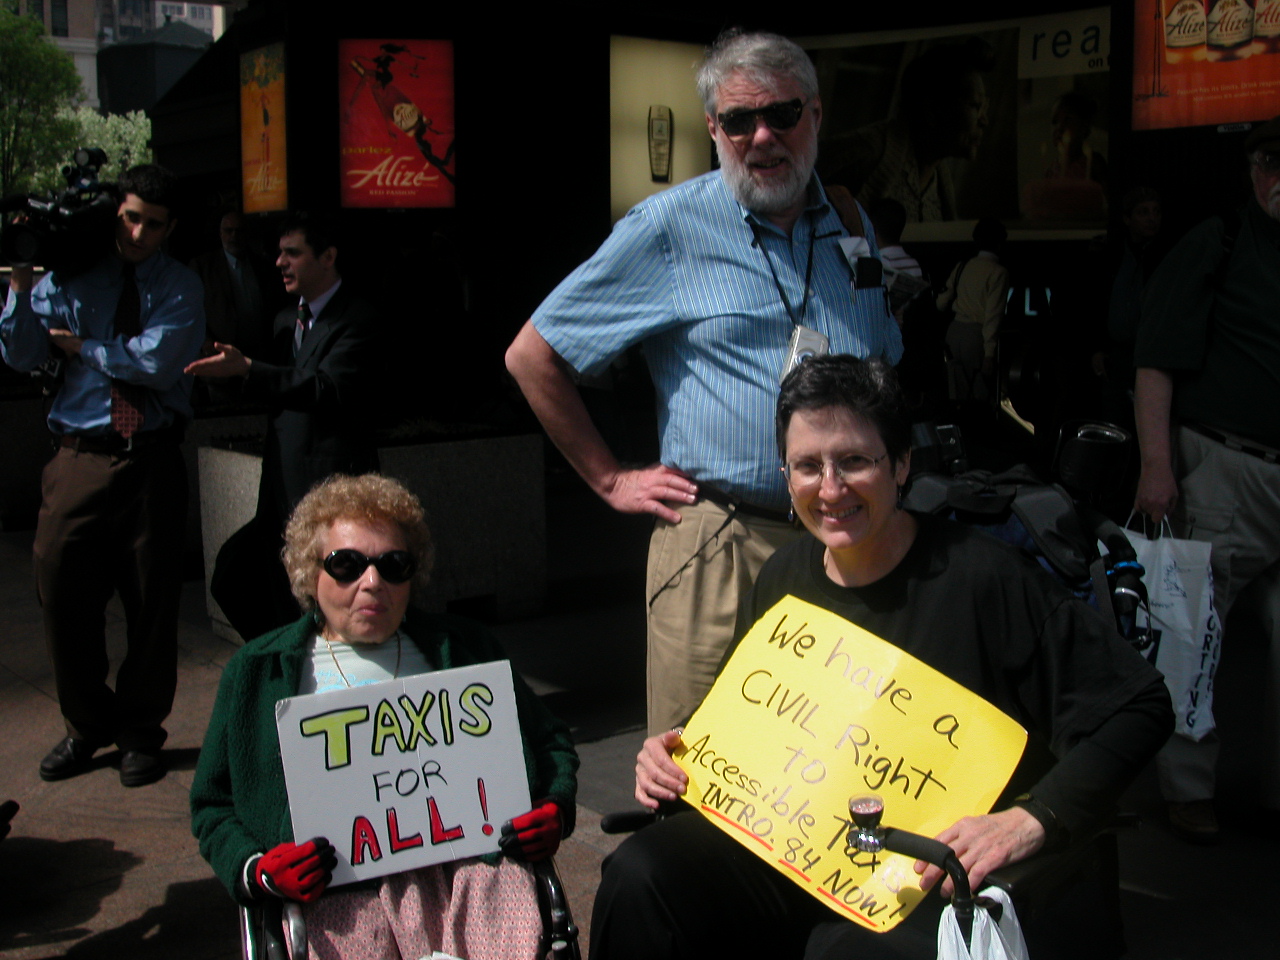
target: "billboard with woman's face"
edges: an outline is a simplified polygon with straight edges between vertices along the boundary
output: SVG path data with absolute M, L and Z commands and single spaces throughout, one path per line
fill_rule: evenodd
M 1098 227 L 1105 221 L 1105 203 L 1109 61 L 1109 10 L 1100 8 L 1014 21 L 801 40 L 817 66 L 824 110 L 819 162 L 824 184 L 845 186 L 866 206 L 883 196 L 902 203 L 907 212 L 910 238 L 925 239 L 967 238 L 967 229 L 947 228 L 948 223 L 970 224 L 981 216 L 994 216 L 1012 225 L 1051 227 Z

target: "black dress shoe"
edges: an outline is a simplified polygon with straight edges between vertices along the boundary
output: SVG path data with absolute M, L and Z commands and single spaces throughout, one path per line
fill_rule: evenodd
M 43 781 L 56 781 L 72 777 L 87 771 L 92 765 L 92 757 L 98 748 L 84 741 L 67 736 L 47 754 L 40 764 L 40 776 Z
M 120 781 L 124 787 L 136 787 L 152 783 L 162 778 L 166 772 L 166 767 L 160 754 L 136 750 L 125 750 L 122 755 L 120 767 Z

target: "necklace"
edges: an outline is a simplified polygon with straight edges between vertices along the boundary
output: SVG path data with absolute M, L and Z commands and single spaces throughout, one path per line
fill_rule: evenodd
M 326 635 L 321 631 L 320 636 L 325 642 L 334 665 L 347 688 L 351 688 L 352 684 L 346 676 L 340 665 L 330 641 Z M 397 654 L 396 663 L 392 679 L 397 679 L 401 663 L 402 643 L 401 635 L 398 630 L 394 633 L 397 643 Z

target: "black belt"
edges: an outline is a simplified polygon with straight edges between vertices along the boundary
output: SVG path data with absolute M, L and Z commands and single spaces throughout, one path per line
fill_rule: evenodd
M 1228 435 L 1196 423 L 1183 423 L 1185 427 L 1207 438 L 1222 444 L 1229 449 L 1250 455 L 1272 464 L 1280 463 L 1280 450 L 1259 445 L 1251 445 L 1234 436 Z
M 147 449 L 163 445 L 177 446 L 181 443 L 184 430 L 180 427 L 169 427 L 135 434 L 128 439 L 116 434 L 95 435 L 79 434 L 64 434 L 56 438 L 57 446 L 87 453 L 114 455 L 129 455 Z
M 739 514 L 786 524 L 791 523 L 791 518 L 787 513 L 751 504 L 741 500 L 698 480 L 698 493 L 701 498 L 726 508 L 735 510 Z

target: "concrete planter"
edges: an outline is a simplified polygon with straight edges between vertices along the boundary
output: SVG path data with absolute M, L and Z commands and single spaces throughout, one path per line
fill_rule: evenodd
M 381 448 L 379 452 L 382 472 L 401 481 L 422 500 L 435 543 L 436 561 L 423 606 L 439 610 L 455 599 L 492 597 L 499 616 L 516 616 L 540 607 L 546 594 L 546 525 L 542 437 L 535 434 Z M 260 456 L 203 446 L 199 451 L 199 482 L 206 585 L 207 592 L 217 553 L 227 538 L 254 515 L 261 468 Z M 208 593 L 208 610 L 218 635 L 237 638 Z

